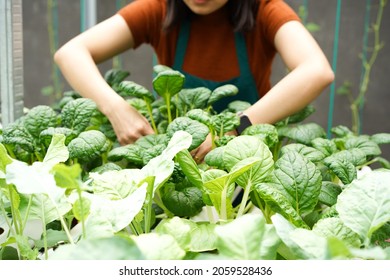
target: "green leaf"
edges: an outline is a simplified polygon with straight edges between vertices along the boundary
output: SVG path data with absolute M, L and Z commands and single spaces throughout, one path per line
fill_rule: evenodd
M 144 87 L 132 81 L 122 81 L 119 85 L 118 89 L 119 89 L 121 96 L 126 97 L 133 97 L 140 98 L 150 103 L 154 101 L 155 99 L 152 93 Z
M 204 173 L 203 179 L 204 183 L 204 187 L 209 195 L 210 199 L 220 215 L 223 220 L 231 216 L 232 212 L 231 196 L 232 196 L 234 189 L 234 183 L 237 179 L 240 176 L 249 170 L 255 165 L 259 163 L 260 159 L 256 157 L 250 157 L 238 162 L 231 170 L 229 174 L 221 170 L 209 170 Z
M 344 225 L 341 219 L 336 217 L 328 218 L 319 220 L 313 227 L 313 232 L 319 235 L 327 238 L 330 237 L 335 237 L 345 242 L 349 247 L 354 246 L 352 247 L 358 248 L 362 245 L 358 234 L 354 232 L 349 228 Z
M 357 170 L 355 166 L 350 162 L 344 159 L 336 159 L 332 161 L 327 161 L 326 163 L 329 169 L 333 171 L 343 184 L 348 184 L 352 182 L 353 180 L 357 178 Z
M 154 231 L 160 235 L 167 234 L 172 236 L 176 241 L 182 249 L 187 251 L 190 248 L 192 231 L 196 228 L 196 223 L 188 219 L 176 217 L 172 217 L 174 218 L 163 219 L 156 227 Z
M 160 72 L 168 70 L 172 70 L 173 69 L 165 65 L 157 64 L 153 66 L 153 72 L 157 74 Z
M 133 163 L 137 166 L 143 166 L 143 149 L 139 146 L 135 144 L 128 144 L 128 145 L 117 147 L 109 151 L 107 158 L 109 160 L 114 162 L 123 160 L 124 159 L 131 163 Z
M 231 140 L 225 147 L 223 155 L 223 161 L 226 168 L 230 170 L 240 161 L 247 158 L 252 157 L 258 158 L 259 162 L 255 165 L 246 173 L 239 179 L 238 183 L 242 186 L 246 186 L 250 180 L 252 185 L 254 185 L 263 182 L 268 175 L 273 169 L 273 159 L 272 154 L 269 149 L 262 140 L 255 136 L 241 135 Z
M 223 160 L 223 155 L 225 148 L 225 146 L 221 146 L 223 147 L 218 147 L 213 149 L 208 153 L 206 155 L 204 159 L 205 162 L 210 166 L 212 166 L 222 170 L 225 169 L 224 163 Z
M 212 125 L 216 131 L 218 135 L 222 135 L 228 132 L 233 130 L 240 125 L 240 119 L 238 115 L 237 117 L 237 114 L 230 112 L 224 112 L 217 115 L 215 115 L 211 116 L 211 121 Z
M 354 181 L 339 195 L 336 207 L 337 210 L 343 223 L 357 233 L 367 243 L 370 239 L 373 233 L 387 222 L 390 221 L 390 171 L 386 170 L 375 170 L 365 175 L 360 179 Z
M 107 71 L 106 70 L 104 77 L 104 78 L 108 84 L 112 87 L 114 87 L 118 85 L 121 82 L 128 76 L 131 74 L 127 71 L 125 71 L 118 69 L 111 69 Z
M 46 232 L 46 237 L 47 247 L 52 248 L 50 247 L 54 247 L 59 243 L 68 241 L 68 237 L 67 237 L 65 232 L 63 231 L 59 231 L 51 229 L 48 229 Z M 44 241 L 40 239 L 38 240 L 34 240 L 34 244 L 36 247 L 37 248 L 44 248 Z
M 277 143 L 279 142 L 279 139 L 278 132 L 275 126 L 268 124 L 255 124 L 250 126 L 243 131 L 241 135 L 251 135 L 258 136 L 267 146 L 272 147 Z
M 158 73 L 156 77 L 152 80 L 153 87 L 157 94 L 165 99 L 169 99 L 173 96 L 177 94 L 182 88 L 184 84 L 185 78 L 185 76 L 179 72 L 174 70 L 166 70 Z
M 155 233 L 150 233 L 148 234 L 143 234 L 139 236 L 133 236 L 132 238 L 137 245 L 140 250 L 147 260 L 179 260 L 183 259 L 185 255 L 185 251 L 182 249 L 171 235 L 167 234 L 160 235 Z
M 140 211 L 145 201 L 146 191 L 146 184 L 144 184 L 126 197 L 122 199 L 112 200 L 105 197 L 87 193 L 83 193 L 83 196 L 91 201 L 90 214 L 87 219 L 86 224 L 86 228 L 87 230 L 86 235 L 88 238 L 99 237 L 102 224 L 106 229 L 107 225 L 111 228 L 113 233 L 118 232 L 128 226 L 133 219 Z M 103 234 L 104 237 L 104 230 L 102 230 Z
M 75 245 L 63 245 L 58 248 L 49 256 L 49 260 L 142 260 L 144 257 L 133 240 L 116 236 L 108 238 L 90 239 L 82 240 Z
M 366 161 L 366 154 L 361 150 L 357 148 L 352 148 L 354 149 L 340 151 L 333 154 L 327 157 L 323 161 L 325 165 L 330 166 L 333 162 L 338 161 L 345 162 L 349 162 L 353 165 L 356 166 L 363 165 Z
M 149 161 L 158 156 L 167 148 L 166 144 L 158 144 L 146 150 L 142 148 L 141 149 L 143 152 L 142 157 L 143 155 L 143 165 L 146 165 Z
M 90 124 L 91 119 L 93 115 L 97 108 L 95 103 L 91 99 L 83 98 L 78 98 L 67 103 L 63 108 L 61 112 L 62 126 L 72 129 L 78 134 L 84 131 Z
M 79 181 L 80 183 L 81 181 L 81 176 L 82 170 L 79 164 L 75 164 L 70 166 L 63 164 L 56 164 L 58 165 L 54 166 L 52 170 L 54 174 L 55 181 L 57 186 L 67 189 L 72 190 L 76 190 L 80 189 Z
M 71 129 L 64 127 L 49 127 L 41 132 L 39 138 L 41 143 L 48 147 L 49 146 L 53 136 L 56 134 L 61 134 L 65 136 L 65 143 L 67 146 L 69 142 L 76 137 L 77 137 L 77 133 Z
M 189 148 L 190 151 L 196 148 L 202 144 L 205 140 L 207 136 L 209 133 L 209 128 L 205 125 L 197 121 L 191 119 L 187 117 L 180 117 L 175 119 L 172 123 L 170 123 L 167 129 L 167 133 L 168 137 L 172 137 L 173 134 L 178 131 L 184 131 L 188 133 L 192 136 L 192 143 L 190 147 Z
M 222 86 L 221 86 L 213 90 L 210 97 L 208 101 L 208 105 L 212 105 L 213 104 L 217 101 L 225 97 L 237 95 L 239 91 L 237 87 L 235 85 L 231 84 L 227 84 Z
M 281 152 L 281 156 L 291 151 L 297 152 L 298 153 L 305 157 L 309 160 L 314 163 L 319 162 L 325 158 L 325 155 L 320 151 L 312 147 L 309 147 L 305 145 L 297 143 L 292 143 L 294 144 L 289 144 L 282 147 Z
M 203 87 L 199 87 L 195 88 L 192 88 L 184 89 L 179 93 L 179 97 L 188 109 L 186 110 L 199 109 L 203 109 L 207 107 L 207 102 L 209 99 L 211 94 L 211 90 L 207 88 Z
M 43 161 L 44 166 L 48 169 L 50 169 L 58 163 L 67 161 L 69 157 L 69 152 L 66 146 L 65 145 L 65 136 L 61 134 L 55 134 L 57 135 L 53 135 L 52 140 L 49 146 Z
M 314 106 L 310 105 L 307 106 L 298 112 L 292 115 L 287 118 L 289 124 L 299 123 L 303 121 L 311 115 L 316 111 Z
M 44 194 L 48 196 L 55 203 L 60 203 L 60 201 L 63 201 L 65 190 L 57 187 L 56 183 L 54 179 L 54 175 L 50 173 L 50 168 L 48 169 L 44 164 L 40 162 L 36 162 L 31 166 L 19 161 L 15 161 L 7 165 L 6 180 L 7 184 L 14 184 L 20 194 Z
M 196 163 L 193 159 L 191 155 L 188 150 L 182 150 L 176 155 L 176 159 L 180 166 L 182 171 L 190 182 L 196 187 L 201 190 L 203 187 L 202 177 L 198 167 Z
M 189 111 L 188 111 L 185 116 L 190 118 L 191 119 L 199 122 L 206 125 L 206 126 L 210 126 L 211 124 L 211 118 L 209 114 L 205 111 L 201 109 L 193 109 Z
M 250 103 L 246 101 L 238 100 L 237 100 L 230 102 L 228 105 L 228 110 L 229 110 L 235 113 L 242 112 L 244 111 L 251 106 L 251 103 Z
M 381 154 L 381 150 L 379 146 L 376 142 L 372 141 L 370 141 L 367 137 L 363 136 L 358 136 L 360 137 L 350 137 L 346 140 L 345 144 L 345 148 L 348 150 L 352 149 L 357 148 L 364 152 L 366 156 L 377 156 Z
M 181 189 L 176 183 L 176 187 L 169 191 L 164 193 L 162 200 L 167 209 L 171 212 L 177 216 L 182 217 L 191 217 L 197 215 L 202 209 L 204 205 L 202 197 L 202 192 L 199 188 L 187 186 Z
M 266 222 L 262 215 L 255 214 L 250 215 L 244 215 L 226 224 L 218 226 L 214 229 L 217 235 L 217 249 L 220 254 L 230 259 L 241 260 L 255 260 L 264 259 L 264 256 L 276 256 L 277 245 L 279 245 L 279 238 L 276 237 L 276 233 L 266 229 Z
M 5 172 L 6 168 L 6 166 L 12 162 L 13 160 L 8 154 L 6 149 L 3 144 L 0 143 L 0 171 L 1 171 Z
M 95 130 L 91 130 L 89 131 L 84 131 L 79 134 L 79 136 L 71 141 L 68 146 L 70 158 L 75 159 L 73 158 L 77 158 L 83 162 L 87 162 L 95 159 L 99 157 L 103 153 L 107 151 L 109 145 L 107 139 L 103 133 L 99 131 Z
M 354 134 L 348 127 L 341 125 L 331 128 L 331 132 L 335 135 L 340 138 L 348 136 L 353 136 Z
M 196 224 L 195 228 L 191 231 L 191 239 L 190 244 L 189 251 L 194 252 L 199 252 L 212 251 L 216 249 L 217 235 L 216 237 L 215 229 L 217 225 L 216 224 L 202 223 L 198 223 L 200 224 Z
M 11 246 L 3 246 L 2 250 L 1 248 L 0 251 L 0 260 L 19 260 L 19 255 L 17 249 Z
M 152 176 L 156 176 L 155 180 L 154 189 L 155 190 L 168 180 L 172 173 L 174 169 L 174 165 L 173 158 L 181 151 L 190 147 L 192 140 L 192 136 L 188 133 L 184 131 L 176 131 L 172 136 L 170 140 L 166 149 L 158 156 L 150 160 L 147 165 L 146 165 L 141 169 L 145 177 Z
M 34 153 L 35 149 L 35 145 L 33 136 L 29 133 L 23 125 L 23 123 L 21 119 L 20 120 L 10 124 L 5 127 L 4 126 L 2 137 L 3 135 L 2 143 L 6 145 L 13 145 L 11 146 L 19 145 L 21 148 L 30 153 Z
M 80 197 L 82 198 L 77 199 L 73 205 L 72 209 L 75 217 L 78 221 L 83 221 L 87 218 L 90 213 L 90 211 L 91 203 L 89 199 L 85 197 Z
M 308 228 L 306 224 L 300 216 L 287 197 L 282 194 L 275 185 L 267 183 L 263 183 L 256 185 L 254 189 L 270 208 L 276 213 L 280 214 L 297 227 Z
M 280 254 L 288 260 L 303 259 L 310 259 L 310 255 L 304 250 L 291 238 L 291 234 L 297 229 L 292 223 L 288 221 L 288 218 L 285 218 L 282 214 L 276 213 L 271 217 L 272 223 L 274 226 L 277 234 L 281 239 L 283 243 L 278 251 Z M 284 243 L 287 246 L 283 246 Z
M 390 144 L 390 133 L 377 133 L 379 134 L 375 134 L 370 137 L 371 140 L 380 145 L 383 144 Z
M 22 199 L 20 209 L 21 215 L 28 215 L 29 220 L 41 220 L 46 225 L 58 219 L 68 213 L 72 209 L 72 205 L 64 195 L 59 197 L 51 198 L 52 194 L 48 195 L 42 193 L 38 195 L 38 192 L 34 192 L 36 193 L 32 197 L 31 204 L 29 205 L 29 201 L 30 195 L 22 195 L 21 197 Z
M 292 241 L 296 243 L 309 257 L 308 259 L 315 260 L 326 260 L 327 244 L 327 240 L 323 237 L 310 230 L 301 228 L 298 228 L 289 234 Z
M 275 163 L 275 168 L 272 181 L 279 186 L 279 190 L 290 202 L 296 211 L 301 215 L 309 213 L 313 210 L 317 203 L 321 188 L 322 177 L 319 171 L 313 163 L 301 155 L 295 152 L 288 152 Z
M 160 134 L 149 134 L 138 139 L 135 143 L 137 145 L 142 149 L 145 150 L 152 148 L 157 145 L 165 145 L 165 147 L 168 143 L 169 139 L 167 136 L 168 135 Z
M 332 141 L 328 139 L 320 138 L 316 138 L 311 141 L 311 145 L 316 149 L 326 156 L 329 156 L 337 152 L 337 148 L 336 144 Z
M 342 192 L 341 186 L 337 184 L 332 182 L 327 181 L 323 181 L 321 187 L 321 191 L 319 197 L 319 202 L 320 202 L 328 206 L 331 206 L 336 204 L 338 195 Z
M 141 171 L 137 169 L 125 169 L 117 171 L 115 170 L 105 172 L 101 174 L 92 172 L 89 173 L 89 176 L 92 180 L 90 184 L 94 194 L 113 200 L 123 199 L 128 196 L 135 191 L 140 183 L 144 177 Z
M 311 141 L 317 138 L 323 138 L 327 135 L 326 134 L 323 128 L 317 124 L 315 123 L 309 123 L 305 124 L 300 124 L 296 126 L 292 126 L 282 127 L 278 129 L 280 137 L 281 136 L 286 137 L 295 141 L 298 143 L 301 143 L 306 145 L 310 145 Z
M 46 129 L 50 127 L 57 127 L 57 115 L 55 111 L 50 107 L 46 105 L 39 105 L 34 107 L 29 111 L 24 119 L 24 125 L 26 129 L 34 138 L 38 139 L 41 132 Z

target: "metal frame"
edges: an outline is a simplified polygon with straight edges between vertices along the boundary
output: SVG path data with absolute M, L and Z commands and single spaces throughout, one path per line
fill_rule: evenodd
M 79 3 L 81 3 L 81 31 L 84 31 L 95 25 L 97 22 L 97 5 L 96 0 L 83 0 Z
M 23 70 L 23 36 L 22 13 L 22 0 L 0 0 L 0 36 L 1 40 L 0 47 L 0 61 L 1 109 L 1 121 L 3 126 L 13 122 L 18 118 L 23 115 L 23 109 L 24 105 L 23 100 L 24 93 Z

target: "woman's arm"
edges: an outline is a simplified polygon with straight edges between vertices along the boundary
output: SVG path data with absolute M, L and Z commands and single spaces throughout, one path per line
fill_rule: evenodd
M 92 99 L 97 105 L 100 111 L 108 117 L 121 144 L 126 144 L 134 142 L 141 136 L 153 133 L 153 131 L 147 120 L 133 108 L 108 85 L 98 69 L 97 64 L 106 60 L 130 48 L 134 45 L 133 37 L 124 19 L 119 14 L 114 16 L 100 23 L 77 36 L 68 42 L 55 53 L 54 59 L 61 70 L 64 76 L 73 89 L 79 93 L 84 97 Z
M 290 71 L 287 75 L 274 86 L 268 93 L 252 106 L 244 112 L 250 119 L 252 123 L 268 123 L 272 124 L 302 109 L 313 101 L 334 79 L 334 75 L 327 59 L 315 40 L 303 25 L 297 21 L 290 21 L 282 25 L 277 32 L 275 38 L 275 46 L 283 61 Z
M 282 59 L 290 71 L 284 78 L 280 81 L 264 96 L 257 102 L 246 110 L 243 113 L 249 117 L 252 124 L 265 123 L 273 124 L 299 111 L 312 102 L 334 79 L 334 74 L 324 54 L 314 39 L 304 26 L 299 21 L 290 21 L 281 26 L 275 35 L 275 46 Z M 197 161 L 202 161 L 204 157 L 211 149 L 211 140 L 208 138 L 199 148 L 191 153 Z

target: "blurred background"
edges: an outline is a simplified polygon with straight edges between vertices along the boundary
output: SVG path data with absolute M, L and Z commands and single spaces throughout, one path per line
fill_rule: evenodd
M 335 82 L 313 103 L 316 111 L 307 121 L 317 122 L 329 132 L 330 128 L 339 125 L 355 128 L 361 134 L 390 133 L 389 107 L 390 95 L 390 4 L 383 0 L 285 0 L 300 16 L 303 22 L 314 36 L 324 51 L 336 74 Z M 53 62 L 53 53 L 64 43 L 90 26 L 111 16 L 119 9 L 132 1 L 116 0 L 103 0 L 97 1 L 83 0 L 0 0 L 1 6 L 6 2 L 20 2 L 21 19 L 22 23 L 20 27 L 22 43 L 23 86 L 21 90 L 24 107 L 29 108 L 42 104 L 50 105 L 61 98 L 63 92 L 71 89 Z M 99 65 L 102 73 L 114 67 L 118 67 L 131 73 L 128 78 L 150 89 L 153 76 L 152 68 L 156 61 L 151 47 L 146 45 L 134 50 L 130 50 L 111 60 Z M 286 69 L 278 56 L 274 64 L 272 82 L 275 83 L 286 74 Z M 390 148 L 382 146 L 383 156 L 390 159 Z M 1 45 L 5 44 L 4 36 L 1 36 Z M 361 123 L 355 122 L 358 115 Z

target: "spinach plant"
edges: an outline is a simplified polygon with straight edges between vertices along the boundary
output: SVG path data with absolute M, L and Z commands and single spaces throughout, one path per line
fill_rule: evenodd
M 182 87 L 183 76 L 169 68 L 161 65 L 156 67 L 155 88 L 158 98 L 143 87 L 125 79 L 129 73 L 125 71 L 110 71 L 105 76 L 111 86 L 150 121 L 156 133 L 141 138 L 131 145 L 119 146 L 108 121 L 96 108 L 95 104 L 73 92 L 67 92 L 56 109 L 43 106 L 34 107 L 23 117 L 3 130 L 0 141 L 0 258 L 5 259 L 143 259 L 151 260 L 204 259 L 390 259 L 390 201 L 390 162 L 381 156 L 381 145 L 390 144 L 390 133 L 357 136 L 345 126 L 334 127 L 330 139 L 320 125 L 304 120 L 314 112 L 312 105 L 276 124 L 258 124 L 247 128 L 240 136 L 225 135 L 240 123 L 235 114 L 251 105 L 240 101 L 232 102 L 224 112 L 216 113 L 212 107 L 215 101 L 237 93 L 235 86 L 227 85 L 212 91 L 205 88 L 187 89 Z M 203 163 L 196 163 L 189 152 L 201 145 L 208 134 L 212 135 L 213 149 L 207 154 Z

